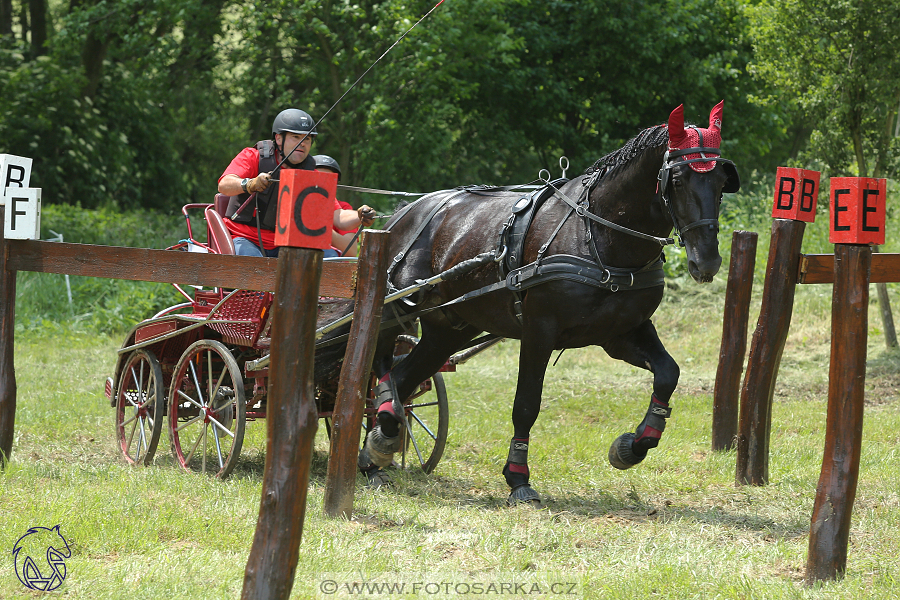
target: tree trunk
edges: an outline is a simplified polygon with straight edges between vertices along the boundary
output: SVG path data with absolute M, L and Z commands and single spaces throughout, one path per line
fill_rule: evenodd
M 885 283 L 877 283 L 876 287 L 886 346 L 889 348 L 898 347 L 898 342 L 894 324 L 888 291 Z M 867 167 L 862 145 L 862 136 L 861 123 L 856 120 L 849 125 L 860 178 L 867 177 Z M 879 162 L 876 160 L 876 171 L 879 171 Z M 878 247 L 874 246 L 873 251 L 878 253 Z M 879 173 L 875 172 L 873 176 L 878 177 Z
M 878 298 L 886 346 L 890 348 L 898 347 L 898 342 L 886 283 L 875 283 Z M 872 245 L 872 251 L 876 253 L 879 252 L 879 245 Z
M 186 16 L 184 24 L 184 33 L 178 56 L 169 71 L 172 90 L 178 90 L 188 86 L 199 76 L 210 74 L 214 65 L 216 49 L 214 44 L 216 35 L 221 32 L 221 12 L 226 0 L 201 0 L 198 6 Z
M 27 6 L 23 1 L 20 6 L 19 18 L 20 22 L 21 30 L 21 42 L 28 42 L 29 24 L 29 20 Z
M 87 36 L 82 53 L 82 61 L 87 82 L 81 92 L 84 97 L 92 98 L 96 95 L 102 76 L 103 63 L 109 46 L 109 40 L 102 40 L 91 30 Z
M 0 36 L 12 35 L 12 18 L 13 14 L 12 7 L 12 0 L 0 0 Z
M 36 57 L 44 55 L 47 52 L 44 46 L 47 39 L 47 7 L 46 0 L 29 0 L 29 8 L 31 19 L 31 48 L 32 56 Z

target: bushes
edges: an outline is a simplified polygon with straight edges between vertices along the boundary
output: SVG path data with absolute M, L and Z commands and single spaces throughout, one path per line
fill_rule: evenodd
M 17 275 L 16 324 L 17 332 L 49 328 L 70 328 L 107 333 L 125 331 L 141 320 L 148 318 L 163 308 L 182 301 L 183 297 L 169 284 L 69 276 L 72 300 L 70 304 L 65 275 L 22 272 Z M 150 211 L 136 211 L 120 212 L 111 208 L 89 210 L 76 206 L 51 205 L 43 207 L 42 222 L 42 239 L 54 237 L 51 231 L 62 234 L 66 242 L 165 249 L 186 236 L 183 216 Z

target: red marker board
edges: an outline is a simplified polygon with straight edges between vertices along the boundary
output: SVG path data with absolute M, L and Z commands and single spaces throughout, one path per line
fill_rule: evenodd
M 776 180 L 772 217 L 777 218 L 803 221 L 811 223 L 815 221 L 817 200 L 819 190 L 820 172 L 794 168 L 777 167 Z
M 331 247 L 331 234 L 334 216 L 334 200 L 337 184 L 337 173 L 331 173 L 294 169 L 282 169 L 279 176 L 278 205 L 278 216 L 275 234 L 275 246 L 284 246 L 319 249 L 327 249 Z
M 830 179 L 830 229 L 829 242 L 844 244 L 883 244 L 885 240 L 886 194 L 886 179 L 850 177 L 835 177 Z

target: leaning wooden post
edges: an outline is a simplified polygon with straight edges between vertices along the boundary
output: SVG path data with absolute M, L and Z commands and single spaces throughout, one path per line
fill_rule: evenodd
M 872 259 L 872 248 L 866 244 L 884 244 L 886 179 L 848 178 L 831 178 L 831 226 L 830 241 L 835 242 L 833 300 L 832 305 L 832 337 L 824 456 L 811 521 L 806 580 L 809 584 L 822 580 L 833 580 L 845 573 L 852 510 L 859 476 L 864 408 L 869 296 Z
M 741 391 L 739 429 L 737 438 L 736 485 L 765 485 L 768 481 L 769 440 L 773 394 L 778 370 L 789 330 L 798 275 L 801 246 L 806 222 L 814 222 L 818 192 L 819 172 L 779 168 L 777 172 L 771 241 L 760 313 L 751 344 L 744 381 Z
M 16 271 L 8 271 L 9 247 L 4 234 L 5 207 L 0 204 L 0 468 L 5 469 L 7 463 L 10 459 L 14 436 L 14 426 L 17 396 L 17 390 L 14 365 L 14 337 L 15 315 Z
M 332 420 L 331 445 L 326 478 L 324 501 L 324 515 L 332 517 L 350 518 L 353 507 L 360 437 L 360 426 L 362 422 L 367 389 L 380 325 L 386 286 L 387 270 L 385 262 L 389 232 L 365 231 L 357 272 L 357 285 L 354 307 L 354 314 L 340 377 Z
M 329 248 L 336 175 L 317 172 L 285 169 L 280 174 L 279 209 L 276 230 L 276 244 L 280 246 L 274 295 L 267 409 L 267 452 L 257 527 L 245 571 L 242 600 L 287 600 L 292 589 L 305 515 L 310 464 L 317 427 L 317 412 L 314 393 L 314 358 L 319 284 L 322 272 L 322 252 L 311 248 Z M 325 201 L 312 202 L 310 196 L 325 196 Z
M 715 385 L 712 421 L 712 451 L 721 451 L 733 448 L 738 424 L 740 384 L 747 344 L 749 314 L 758 236 L 756 232 L 734 231 L 723 319 L 723 331 Z
M 775 383 L 782 354 L 789 330 L 797 280 L 800 254 L 805 222 L 778 219 L 773 223 L 770 249 L 758 323 L 752 338 L 744 381 L 741 391 L 739 429 L 737 437 L 736 484 L 765 485 L 768 481 L 768 461 L 771 414 Z

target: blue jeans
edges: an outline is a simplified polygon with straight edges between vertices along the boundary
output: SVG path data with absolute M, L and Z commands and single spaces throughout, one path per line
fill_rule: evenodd
M 263 253 L 259 246 L 247 238 L 241 237 L 233 237 L 236 255 L 246 256 L 263 257 Z M 324 258 L 331 258 L 340 256 L 338 251 L 332 248 L 324 250 Z M 274 250 L 265 250 L 265 257 L 277 257 L 279 249 L 277 246 Z
M 258 245 L 249 239 L 242 237 L 234 237 L 233 239 L 236 255 L 260 257 L 277 257 L 279 248 L 277 248 L 270 250 L 265 250 L 265 256 Z

